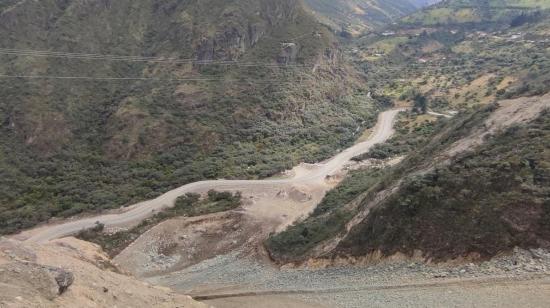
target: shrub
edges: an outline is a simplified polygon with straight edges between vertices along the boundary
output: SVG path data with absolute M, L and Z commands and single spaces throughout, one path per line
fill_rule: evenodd
M 226 211 L 234 209 L 241 205 L 241 194 L 238 192 L 234 194 L 229 192 L 219 192 L 212 190 L 208 192 L 206 199 L 201 199 L 200 194 L 189 193 L 183 196 L 177 198 L 174 207 L 163 210 L 152 217 L 143 221 L 137 226 L 128 230 L 121 231 L 111 234 L 104 233 L 104 225 L 98 224 L 90 229 L 81 231 L 77 236 L 78 238 L 99 244 L 111 257 L 116 256 L 131 243 L 137 239 L 140 235 L 161 222 L 175 217 L 188 216 L 197 216 Z

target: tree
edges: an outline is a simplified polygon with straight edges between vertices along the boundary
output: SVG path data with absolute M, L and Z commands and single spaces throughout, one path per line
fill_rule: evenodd
M 427 98 L 423 95 L 418 93 L 413 97 L 414 105 L 413 110 L 418 113 L 425 114 L 427 113 L 428 106 L 427 103 Z

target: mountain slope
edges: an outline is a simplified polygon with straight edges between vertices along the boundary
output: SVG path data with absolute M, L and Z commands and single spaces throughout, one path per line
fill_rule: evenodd
M 548 96 L 550 76 L 548 47 L 550 26 L 548 9 L 539 9 L 535 1 L 525 1 L 522 7 L 503 1 L 470 2 L 466 1 L 445 1 L 388 27 L 383 34 L 370 33 L 362 37 L 356 47 L 351 51 L 375 93 L 405 106 L 415 106 L 415 112 L 404 117 L 407 123 L 398 129 L 399 135 L 390 142 L 357 159 L 385 159 L 408 154 L 403 163 L 384 171 L 370 169 L 352 174 L 335 190 L 329 193 L 310 217 L 268 240 L 266 244 L 273 258 L 281 262 L 298 262 L 317 257 L 337 258 L 342 257 L 388 256 L 401 253 L 409 255 L 421 251 L 427 259 L 445 260 L 470 256 L 488 258 L 516 247 L 548 247 L 547 203 L 548 127 L 548 112 L 538 113 L 549 106 Z M 433 22 L 433 17 L 442 12 L 456 12 L 458 8 L 482 14 L 474 21 L 467 19 L 456 20 L 444 18 Z M 476 137 L 479 143 L 465 143 L 453 151 L 444 149 L 462 138 L 468 139 L 472 129 L 479 132 L 490 131 L 484 139 Z M 429 109 L 442 111 L 446 116 L 462 111 L 461 115 L 445 124 L 434 122 L 434 115 L 425 114 Z M 524 106 L 507 115 L 517 119 L 495 115 L 505 113 L 512 106 Z M 512 98 L 518 100 L 503 102 L 498 109 L 492 103 Z M 537 112 L 529 111 L 529 107 L 538 108 Z
M 379 95 L 385 95 L 398 100 L 406 100 L 418 92 L 427 97 L 429 107 L 441 110 L 457 110 L 480 104 L 487 104 L 497 99 L 544 94 L 548 91 L 548 83 L 550 79 L 550 55 L 547 51 L 550 39 L 550 10 L 534 10 L 529 12 L 516 12 L 508 18 L 496 22 L 484 21 L 478 23 L 444 24 L 437 26 L 421 24 L 400 23 L 389 28 L 385 33 L 366 35 L 359 40 L 353 54 L 359 67 L 362 67 L 372 88 L 376 88 Z
M 204 178 L 267 177 L 301 161 L 321 159 L 353 141 L 356 130 L 374 123 L 376 104 L 363 90 L 353 69 L 344 62 L 333 35 L 304 10 L 300 1 L 235 0 L 181 1 L 166 0 L 112 1 L 20 1 L 4 2 L 0 9 L 0 75 L 0 95 L 4 98 L 0 104 L 0 174 L 1 233 L 12 232 L 55 217 L 65 217 L 83 212 L 118 207 L 155 196 L 176 186 Z
M 334 1 L 324 0 L 306 0 L 306 3 L 316 12 L 318 17 L 327 24 L 335 28 L 337 31 L 344 30 L 351 34 L 356 34 L 360 32 L 387 24 L 403 16 L 413 12 L 418 8 L 407 0 L 392 0 L 388 1 L 370 0 L 338 0 Z
M 266 245 L 274 259 L 281 262 L 301 262 L 310 258 L 367 257 L 372 254 L 386 257 L 401 253 L 409 256 L 421 254 L 424 258 L 439 261 L 466 257 L 489 258 L 503 252 L 508 252 L 517 246 L 527 248 L 550 247 L 550 227 L 546 221 L 550 212 L 548 196 L 550 149 L 549 121 L 550 95 L 540 97 L 524 98 L 502 102 L 460 115 L 456 118 L 435 126 L 433 135 L 411 152 L 403 162 L 384 172 L 367 170 L 353 176 L 339 187 L 337 192 L 329 194 L 322 204 L 325 208 L 318 208 L 311 217 L 268 240 Z M 340 194 L 340 203 L 333 198 Z
M 536 10 L 545 9 L 550 8 L 550 2 L 543 0 L 524 0 L 520 1 L 508 0 L 486 0 L 482 1 L 462 0 L 447 0 L 422 11 L 411 15 L 404 19 L 404 23 L 414 24 L 433 25 L 452 24 L 457 25 L 464 24 L 497 23 L 508 22 L 514 19 L 518 15 L 529 14 Z
M 426 173 L 407 178 L 397 192 L 371 211 L 367 218 L 352 229 L 336 250 L 338 254 L 360 256 L 379 250 L 384 256 L 400 252 L 411 255 L 416 251 L 422 251 L 425 257 L 440 260 L 469 256 L 486 258 L 510 251 L 515 247 L 532 248 L 550 248 L 550 226 L 547 221 L 550 214 L 548 194 L 550 169 L 548 163 L 550 159 L 550 117 L 548 113 L 550 106 L 550 96 L 543 97 L 529 100 L 521 99 L 514 102 L 502 102 L 501 111 L 512 108 L 512 104 L 542 104 L 543 113 L 534 112 L 535 120 L 521 122 L 494 134 L 484 144 L 454 158 L 448 165 L 438 166 Z M 492 120 L 504 120 L 494 115 L 486 123 Z M 528 107 L 517 112 L 528 113 Z

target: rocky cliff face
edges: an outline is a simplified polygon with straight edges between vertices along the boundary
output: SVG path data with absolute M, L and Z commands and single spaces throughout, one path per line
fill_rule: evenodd
M 243 9 L 232 9 L 224 10 L 220 16 L 221 24 L 215 32 L 210 36 L 203 36 L 200 40 L 197 50 L 197 59 L 204 61 L 215 60 L 236 60 L 245 53 L 249 49 L 254 47 L 262 37 L 269 33 L 272 28 L 280 25 L 286 22 L 293 22 L 298 15 L 297 11 L 301 7 L 298 1 L 294 0 L 288 1 L 244 1 L 249 3 L 241 4 Z M 251 12 L 255 16 L 246 16 Z M 254 10 L 250 11 L 250 7 L 254 7 Z
M 186 54 L 200 60 L 230 60 L 238 58 L 275 27 L 291 22 L 300 14 L 301 4 L 296 0 L 271 1 L 263 0 L 226 1 L 214 0 L 181 2 L 172 0 L 156 1 L 149 0 L 93 1 L 72 0 L 62 1 L 46 0 L 40 2 L 20 0 L 5 3 L 2 7 L 0 22 L 4 34 L 0 38 L 0 46 L 8 48 L 21 47 L 31 47 L 37 49 L 56 49 L 61 51 L 120 52 L 143 54 L 144 50 L 151 55 Z M 29 24 L 29 19 L 35 22 Z

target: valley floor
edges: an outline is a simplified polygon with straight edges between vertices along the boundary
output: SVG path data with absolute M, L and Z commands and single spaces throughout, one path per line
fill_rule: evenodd
M 550 253 L 542 250 L 527 251 L 518 249 L 511 255 L 503 256 L 478 264 L 467 263 L 438 265 L 428 265 L 410 260 L 390 261 L 366 267 L 341 267 L 322 269 L 276 269 L 252 260 L 241 259 L 237 254 L 216 257 L 181 271 L 164 276 L 148 278 L 150 282 L 165 285 L 192 295 L 197 299 L 219 308 L 243 307 L 344 307 L 546 307 L 550 300 Z
M 479 281 L 464 282 L 456 285 L 428 286 L 421 286 L 413 288 L 398 286 L 380 290 L 371 290 L 316 294 L 311 296 L 296 296 L 296 300 L 279 296 L 253 296 L 205 301 L 205 303 L 222 308 L 245 307 L 288 307 L 305 308 L 312 307 L 547 307 L 550 300 L 550 278 L 544 278 L 518 282 L 514 281 L 484 283 Z M 317 303 L 307 303 L 311 300 Z

